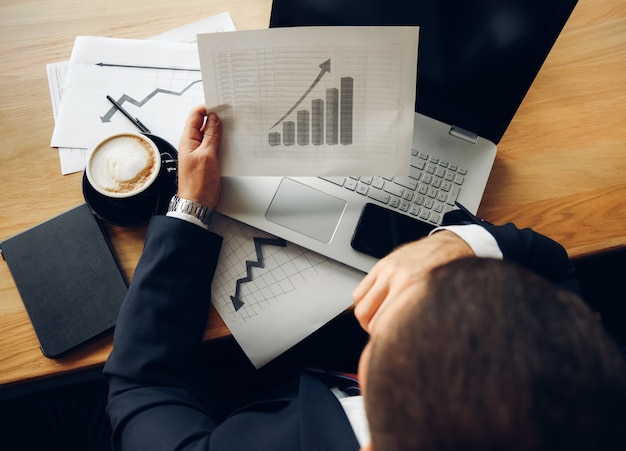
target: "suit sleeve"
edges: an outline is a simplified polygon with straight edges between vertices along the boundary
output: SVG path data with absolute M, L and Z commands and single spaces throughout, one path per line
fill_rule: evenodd
M 110 386 L 107 410 L 113 427 L 113 445 L 115 449 L 206 449 L 210 435 L 215 426 L 211 417 L 189 390 L 185 382 L 201 344 L 210 306 L 211 283 L 217 264 L 222 238 L 194 225 L 176 218 L 158 216 L 153 218 L 148 228 L 143 252 L 136 269 L 125 300 L 120 311 L 114 337 L 114 348 L 103 370 Z
M 501 226 L 497 226 L 476 217 L 466 210 L 462 209 L 449 212 L 444 217 L 444 225 L 477 224 L 485 228 L 496 240 L 505 260 L 513 261 L 552 281 L 561 287 L 580 296 L 581 293 L 574 266 L 562 245 L 551 239 L 529 228 L 521 229 L 510 223 Z

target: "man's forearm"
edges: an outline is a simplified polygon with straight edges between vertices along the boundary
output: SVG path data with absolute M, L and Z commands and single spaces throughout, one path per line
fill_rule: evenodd
M 580 288 L 575 273 L 575 269 L 564 248 L 557 242 L 528 228 L 520 229 L 511 223 L 497 226 L 481 220 L 465 211 L 455 211 L 443 218 L 446 226 L 434 230 L 448 229 L 462 238 L 470 245 L 477 256 L 501 258 L 515 262 L 545 277 L 563 288 L 580 295 Z M 484 239 L 486 233 L 490 234 L 497 244 L 501 255 L 494 253 L 493 242 Z M 478 237 L 475 241 L 471 236 Z M 483 232 L 473 235 L 483 229 Z
M 114 349 L 105 368 L 107 374 L 123 374 L 125 378 L 142 377 L 146 370 L 155 367 L 160 368 L 161 376 L 154 373 L 150 377 L 174 377 L 186 368 L 187 357 L 198 348 L 206 323 L 210 302 L 210 289 L 221 246 L 221 238 L 196 226 L 174 218 L 156 217 L 151 223 L 147 233 L 144 250 L 120 313 L 114 338 Z

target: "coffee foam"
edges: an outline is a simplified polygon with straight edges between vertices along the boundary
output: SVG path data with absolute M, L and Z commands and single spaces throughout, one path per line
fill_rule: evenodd
M 158 164 L 155 152 L 150 144 L 140 137 L 131 135 L 119 135 L 102 142 L 93 153 L 89 163 L 89 180 L 98 190 L 115 195 L 127 195 L 140 191 L 155 178 L 155 174 L 158 170 Z

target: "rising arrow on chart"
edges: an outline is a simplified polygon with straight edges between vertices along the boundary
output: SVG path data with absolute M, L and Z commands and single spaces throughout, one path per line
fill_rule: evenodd
M 319 65 L 321 71 L 311 85 L 295 104 L 289 109 L 285 115 L 278 120 L 270 129 L 270 130 L 277 126 L 280 123 L 294 111 L 315 87 L 326 73 L 331 73 L 331 59 L 328 59 L 323 63 Z
M 203 80 L 197 80 L 192 82 L 181 91 L 175 91 L 158 88 L 153 91 L 149 94 L 143 99 L 139 101 L 125 94 L 122 95 L 117 102 L 118 104 L 123 105 L 126 101 L 138 107 L 141 107 L 147 102 L 159 93 L 178 96 L 181 96 L 194 85 L 199 83 Z M 103 116 L 100 117 L 102 122 L 110 122 L 113 115 L 119 110 L 114 106 Z

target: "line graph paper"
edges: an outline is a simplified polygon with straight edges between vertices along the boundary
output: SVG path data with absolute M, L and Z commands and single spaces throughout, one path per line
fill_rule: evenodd
M 328 259 L 304 248 L 281 240 L 275 244 L 276 237 L 221 215 L 215 214 L 211 221 L 210 229 L 222 236 L 224 240 L 219 262 L 213 282 L 213 302 L 221 313 L 225 311 L 230 315 L 244 321 L 248 320 L 259 315 L 266 309 L 286 295 L 295 291 L 318 273 L 317 268 L 329 260 Z M 255 244 L 255 238 L 265 239 L 261 245 L 263 267 L 247 267 L 246 262 L 257 262 L 259 258 Z M 243 303 L 237 305 L 233 297 Z M 249 280 L 243 281 L 249 273 Z
M 125 103 L 129 103 L 141 109 L 145 105 L 152 99 L 158 95 L 170 95 L 180 97 L 184 96 L 186 93 L 196 85 L 202 82 L 201 78 L 190 82 L 182 89 L 176 90 L 170 89 L 156 88 L 141 99 L 136 99 L 125 93 L 121 95 L 117 101 L 123 107 Z M 118 112 L 117 108 L 111 106 L 105 115 L 101 116 L 102 122 L 110 122 L 113 115 Z M 200 91 L 200 96 L 197 91 L 193 93 L 189 96 L 195 104 L 200 101 L 201 89 Z M 171 82 L 167 85 L 172 86 Z
M 223 237 L 221 253 L 212 284 L 212 303 L 237 341 L 253 364 L 258 368 L 288 349 L 300 341 L 352 305 L 351 293 L 362 278 L 363 273 L 296 245 L 285 241 L 225 216 L 214 213 L 209 229 Z M 262 259 L 262 266 L 257 264 Z M 234 296 L 239 302 L 233 301 Z
M 246 304 L 241 298 L 241 290 L 244 284 L 249 284 L 255 280 L 254 274 L 254 268 L 260 268 L 265 269 L 268 262 L 265 259 L 264 254 L 268 252 L 263 250 L 263 246 L 276 246 L 283 247 L 287 246 L 287 241 L 280 239 L 266 238 L 255 236 L 252 238 L 255 249 L 255 260 L 246 260 L 246 273 L 245 277 L 237 278 L 235 294 L 230 298 L 236 311 Z
M 180 115 L 186 118 L 186 113 L 194 106 L 203 102 L 204 98 L 201 75 L 199 71 L 159 67 L 125 67 L 96 64 L 107 75 L 102 77 L 109 79 L 114 78 L 125 81 L 123 86 L 110 90 L 111 94 L 121 106 L 135 116 L 141 117 L 143 122 L 150 121 L 150 126 L 159 130 L 163 130 L 167 123 L 160 123 L 165 119 L 171 120 L 172 115 Z M 118 120 L 126 124 L 126 120 L 115 107 L 109 106 L 104 114 L 100 114 L 100 119 L 103 124 Z
M 204 103 L 204 95 L 196 45 L 188 44 L 82 36 L 76 39 L 69 63 L 63 90 L 63 97 L 58 113 L 51 145 L 58 147 L 90 148 L 103 136 L 135 129 L 135 125 L 112 107 L 106 96 L 113 98 L 134 117 L 138 118 L 151 132 L 175 145 L 179 142 L 184 123 L 192 107 Z

